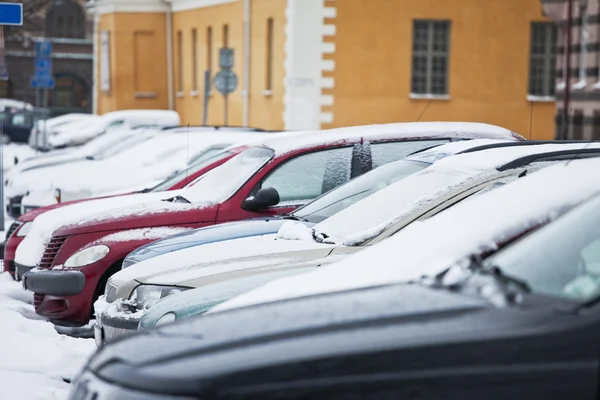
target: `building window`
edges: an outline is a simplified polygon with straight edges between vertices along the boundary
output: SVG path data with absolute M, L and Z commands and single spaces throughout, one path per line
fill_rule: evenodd
M 54 1 L 48 10 L 45 17 L 46 29 L 46 36 L 58 38 L 85 38 L 85 14 L 80 4 L 72 0 Z
M 213 54 L 212 47 L 213 40 L 212 35 L 212 27 L 208 27 L 207 30 L 206 41 L 207 41 L 206 45 L 207 53 L 206 57 L 207 63 L 206 67 L 210 72 L 212 69 L 212 52 Z
M 198 54 L 197 50 L 198 46 L 197 39 L 197 30 L 193 28 L 192 33 L 192 61 L 193 87 L 193 91 L 198 91 Z
M 223 42 L 222 44 L 224 48 L 230 47 L 229 46 L 229 27 L 226 23 L 224 26 L 223 24 L 223 36 L 222 38 Z
M 448 95 L 448 74 L 450 31 L 450 21 L 444 21 L 438 20 L 434 21 L 418 20 L 413 21 L 413 49 L 411 93 L 421 95 Z
M 553 97 L 555 93 L 556 59 L 557 30 L 555 23 L 535 22 L 531 24 L 530 72 L 529 77 L 529 95 L 534 96 L 549 97 Z
M 177 48 L 178 70 L 178 92 L 183 92 L 184 88 L 183 81 L 183 45 L 182 32 L 178 30 L 177 35 Z
M 265 89 L 268 91 L 272 91 L 273 87 L 273 61 L 274 39 L 274 21 L 272 17 L 267 20 L 266 57 L 266 78 Z

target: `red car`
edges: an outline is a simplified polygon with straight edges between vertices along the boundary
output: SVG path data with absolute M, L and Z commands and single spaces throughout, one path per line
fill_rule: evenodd
M 15 261 L 14 263 L 16 249 L 22 241 L 36 217 L 48 211 L 70 205 L 99 199 L 129 195 L 133 192 L 114 196 L 106 196 L 88 199 L 83 199 L 60 203 L 35 209 L 20 216 L 14 221 L 7 232 L 4 247 L 4 271 L 10 273 L 15 279 L 20 280 L 20 278 L 25 271 L 16 271 Z M 179 172 L 153 188 L 140 192 L 157 192 L 181 189 L 205 173 L 222 164 L 248 147 L 244 146 L 238 146 L 214 155 L 212 158 L 196 166 L 191 166 L 189 171 L 183 171 Z
M 507 140 L 523 140 L 523 138 L 505 129 L 483 124 L 461 123 L 409 123 L 362 127 L 357 127 L 295 134 L 281 138 L 266 139 L 259 145 L 254 145 L 203 176 L 193 185 L 171 199 L 144 203 L 136 207 L 128 206 L 73 223 L 54 230 L 38 266 L 24 275 L 23 286 L 34 292 L 35 311 L 59 325 L 80 326 L 89 322 L 95 300 L 103 293 L 105 284 L 109 276 L 120 270 L 122 261 L 131 251 L 156 239 L 149 228 L 161 230 L 168 228 L 197 228 L 230 221 L 287 213 L 355 177 L 383 164 L 403 158 L 407 155 L 451 141 L 478 138 L 487 138 Z M 16 262 L 39 244 L 33 242 L 37 234 L 26 237 L 32 243 L 24 241 L 17 252 Z M 35 265 L 22 265 L 27 270 Z

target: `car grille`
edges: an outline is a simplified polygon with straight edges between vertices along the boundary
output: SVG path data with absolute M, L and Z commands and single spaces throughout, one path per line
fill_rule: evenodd
M 18 221 L 14 221 L 9 228 L 6 235 L 6 240 L 8 240 L 12 235 L 22 224 L 22 222 Z
M 45 251 L 40 262 L 39 268 L 44 269 L 49 269 L 52 265 L 57 254 L 67 238 L 67 236 L 59 236 L 57 237 L 52 237 L 52 238 L 46 247 Z
M 7 271 L 10 273 L 14 275 L 14 274 L 16 270 L 15 262 L 13 261 L 3 261 L 6 262 L 8 266 Z
M 44 295 L 42 294 L 34 294 L 34 298 L 33 300 L 35 309 L 39 308 L 41 305 L 44 299 Z

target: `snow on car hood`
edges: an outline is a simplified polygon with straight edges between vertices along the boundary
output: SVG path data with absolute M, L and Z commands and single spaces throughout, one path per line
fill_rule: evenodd
M 505 240 L 521 233 L 581 202 L 600 191 L 600 180 L 590 172 L 600 169 L 600 160 L 590 159 L 562 163 L 546 168 L 494 190 L 471 198 L 425 221 L 412 224 L 390 238 L 359 253 L 314 272 L 295 277 L 278 280 L 235 298 L 216 307 L 213 311 L 217 311 L 277 300 L 378 285 L 403 282 L 419 278 L 424 275 L 435 274 L 470 254 L 492 249 Z
M 406 213 L 415 211 L 418 207 L 440 197 L 441 194 L 474 179 L 485 180 L 487 175 L 498 174 L 497 167 L 524 156 L 561 150 L 600 147 L 600 143 L 596 144 L 584 143 L 580 144 L 552 144 L 532 146 L 522 146 L 499 148 L 447 157 L 435 162 L 432 166 L 396 182 L 314 226 L 315 231 L 328 235 L 331 241 L 341 244 L 352 245 L 371 238 L 405 217 Z M 439 146 L 437 151 L 442 151 L 443 146 Z
M 116 209 L 120 210 L 127 209 L 131 210 L 132 206 L 140 203 L 165 199 L 178 195 L 179 191 L 138 194 L 93 200 L 78 203 L 50 210 L 42 214 L 35 218 L 31 229 L 16 250 L 15 261 L 20 264 L 30 266 L 37 266 L 44 252 L 46 246 L 51 238 L 54 231 L 65 225 L 73 224 L 97 214 L 105 214 Z
M 326 256 L 332 249 L 331 245 L 319 244 L 315 242 L 278 240 L 275 234 L 243 238 L 207 244 L 200 246 L 188 248 L 157 256 L 140 262 L 113 275 L 110 279 L 111 284 L 116 286 L 129 284 L 134 281 L 147 284 L 194 286 L 194 281 L 212 275 L 253 268 L 266 268 L 270 266 L 306 261 L 310 258 L 306 251 L 314 250 L 313 257 Z

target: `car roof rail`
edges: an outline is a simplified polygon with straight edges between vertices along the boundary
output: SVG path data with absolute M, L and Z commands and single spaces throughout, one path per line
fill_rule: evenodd
M 227 126 L 213 125 L 179 125 L 175 126 L 164 127 L 164 130 L 176 129 L 195 128 L 212 128 L 216 130 L 224 129 L 233 130 L 247 131 L 258 132 L 268 132 L 260 128 L 250 127 L 233 126 L 229 125 Z
M 565 161 L 589 158 L 600 157 L 600 148 L 585 148 L 581 149 L 563 150 L 536 154 L 533 154 L 521 157 L 496 168 L 500 172 L 525 166 L 534 162 L 551 161 Z
M 528 146 L 532 145 L 555 144 L 596 143 L 600 143 L 600 141 L 588 140 L 529 140 L 525 141 L 503 142 L 483 145 L 463 150 L 455 154 L 465 154 L 485 150 L 498 148 Z

